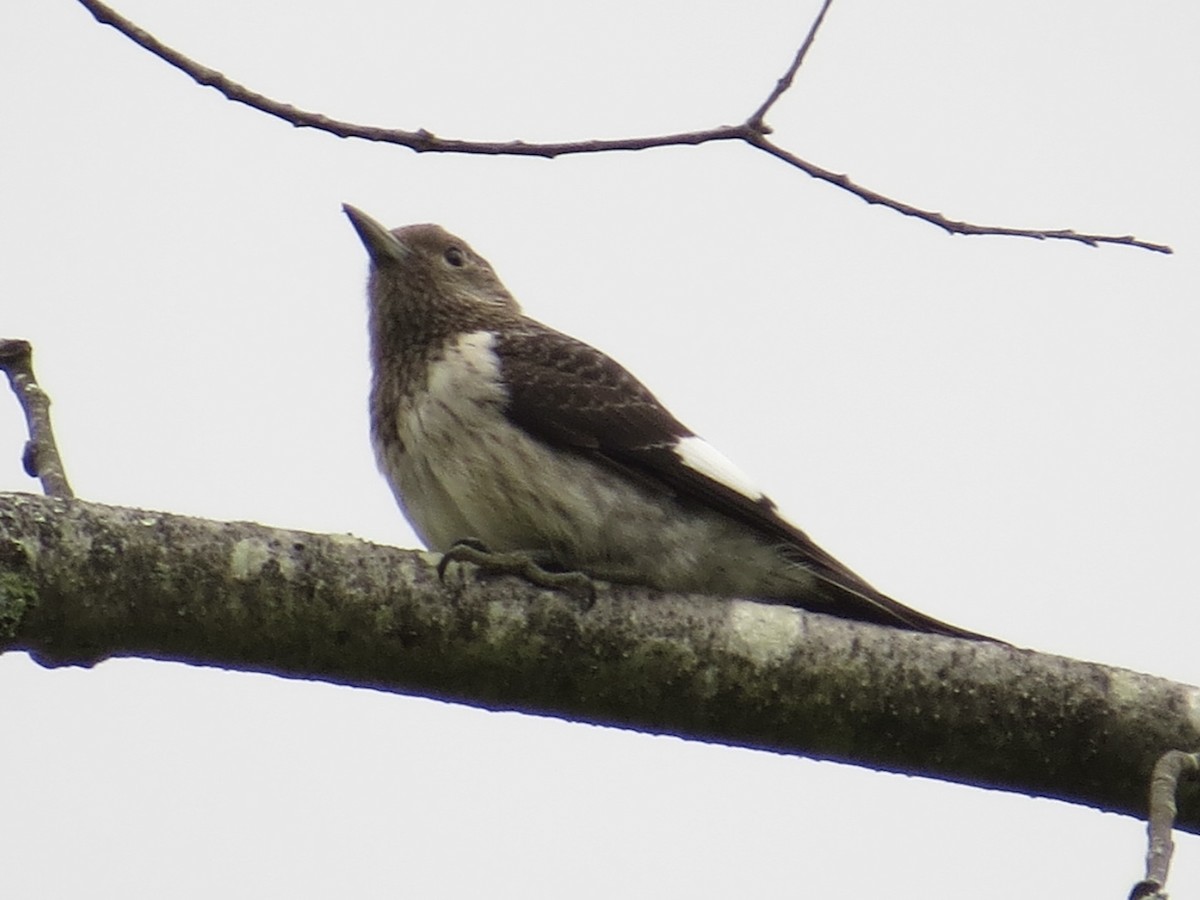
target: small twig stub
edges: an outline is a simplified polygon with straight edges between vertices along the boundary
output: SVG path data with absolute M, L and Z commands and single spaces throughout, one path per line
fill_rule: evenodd
M 1163 754 L 1155 764 L 1150 782 L 1148 824 L 1148 847 L 1146 859 L 1146 876 L 1131 889 L 1129 900 L 1153 900 L 1167 897 L 1164 891 L 1174 846 L 1172 835 L 1177 813 L 1176 795 L 1180 779 L 1185 775 L 1200 772 L 1200 754 L 1173 750 Z
M 54 438 L 50 415 L 50 398 L 37 382 L 32 365 L 32 347 L 28 341 L 16 339 L 0 339 L 0 367 L 8 377 L 11 386 L 24 412 L 30 436 L 22 452 L 22 466 L 29 475 L 40 479 L 46 496 L 70 498 L 74 496 L 66 475 Z

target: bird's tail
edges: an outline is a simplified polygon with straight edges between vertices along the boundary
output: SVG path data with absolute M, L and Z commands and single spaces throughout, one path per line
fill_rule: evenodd
M 977 641 L 1005 643 L 994 638 L 946 623 L 903 604 L 883 594 L 825 553 L 823 559 L 814 560 L 807 552 L 797 564 L 806 572 L 804 589 L 781 601 L 795 606 L 844 618 L 889 626 L 907 630 Z

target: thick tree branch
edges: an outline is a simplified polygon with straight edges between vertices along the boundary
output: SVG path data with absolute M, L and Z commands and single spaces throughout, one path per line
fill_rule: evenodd
M 753 602 L 659 595 L 637 588 L 602 590 L 593 609 L 510 578 L 477 582 L 455 565 L 442 585 L 428 555 L 373 545 L 347 536 L 325 536 L 20 494 L 0 494 L 0 650 L 27 650 L 44 665 L 89 664 L 113 656 L 139 656 L 330 681 L 797 754 L 1051 797 L 1141 817 L 1153 764 L 1165 750 L 1200 746 L 1200 689 L 1130 672 L 1017 649 L 886 629 Z M 1177 827 L 1200 834 L 1200 787 L 1192 780 L 1179 788 Z
M 78 0 L 101 23 L 113 27 L 141 47 L 188 75 L 200 85 L 212 87 L 228 98 L 299 127 L 311 127 L 344 138 L 354 138 L 396 144 L 420 153 L 427 152 L 554 157 L 570 154 L 636 150 L 737 140 L 763 151 L 816 178 L 824 180 L 867 201 L 925 221 L 955 234 L 1011 236 L 1077 241 L 1093 246 L 1104 244 L 1124 245 L 1170 254 L 1171 246 L 1142 240 L 1130 235 L 1118 236 L 1082 233 L 1069 229 L 1029 229 L 979 225 L 949 219 L 942 214 L 898 201 L 859 185 L 848 178 L 806 161 L 765 139 L 770 130 L 763 117 L 791 86 L 832 1 L 826 0 L 788 70 L 781 77 L 761 105 L 740 125 L 727 125 L 681 133 L 606 140 L 535 143 L 520 141 L 488 142 L 442 138 L 425 129 L 411 130 L 379 128 L 335 119 L 266 97 L 195 61 L 166 44 L 98 0 Z

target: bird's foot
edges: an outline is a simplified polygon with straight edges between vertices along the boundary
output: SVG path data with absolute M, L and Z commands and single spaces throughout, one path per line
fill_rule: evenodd
M 457 541 L 445 552 L 437 565 L 438 578 L 444 581 L 447 567 L 453 562 L 468 562 L 478 567 L 481 572 L 488 574 L 505 574 L 516 575 L 539 587 L 565 591 L 580 600 L 586 610 L 595 603 L 595 587 L 592 579 L 583 572 L 573 571 L 557 571 L 547 567 L 551 564 L 546 557 L 528 551 L 496 552 L 489 550 L 483 542 L 474 538 L 465 538 Z

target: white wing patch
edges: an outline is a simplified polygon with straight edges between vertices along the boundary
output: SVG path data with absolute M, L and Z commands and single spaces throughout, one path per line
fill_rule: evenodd
M 701 438 L 693 435 L 680 439 L 673 449 L 680 461 L 689 468 L 755 502 L 762 500 L 764 496 L 763 492 L 752 482 L 750 478 L 725 456 Z

